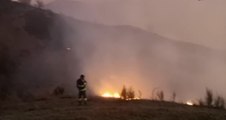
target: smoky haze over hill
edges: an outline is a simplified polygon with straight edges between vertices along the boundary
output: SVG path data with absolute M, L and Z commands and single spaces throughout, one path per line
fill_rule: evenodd
M 104 90 L 115 91 L 120 91 L 123 85 L 133 86 L 134 89 L 143 91 L 143 97 L 150 98 L 152 90 L 155 88 L 164 89 L 169 99 L 169 97 L 173 91 L 177 92 L 179 98 L 192 99 L 198 99 L 204 94 L 206 86 L 215 90 L 220 94 L 224 94 L 223 89 L 224 80 L 225 64 L 224 62 L 225 58 L 224 54 L 218 51 L 198 45 L 170 40 L 153 33 L 147 32 L 137 28 L 129 26 L 106 26 L 102 25 L 76 21 L 72 19 L 67 19 L 67 24 L 73 28 L 70 32 L 66 32 L 66 36 L 65 40 L 70 40 L 70 46 L 76 53 L 76 55 L 82 63 L 81 65 L 88 78 L 90 85 L 95 92 L 101 94 Z
M 168 38 L 175 40 L 190 42 L 207 46 L 217 49 L 225 50 L 225 41 L 226 37 L 224 31 L 226 31 L 226 16 L 224 12 L 226 7 L 226 0 L 169 0 L 171 1 L 163 0 L 56 0 L 50 3 L 46 6 L 56 12 L 62 13 L 68 16 L 91 22 L 110 25 L 130 25 L 138 27 L 144 29 L 148 31 L 157 33 Z
M 161 36 L 155 33 L 150 32 L 128 25 L 106 25 L 87 22 L 62 15 L 58 15 L 46 10 L 42 10 L 13 2 L 12 6 L 4 10 L 1 15 L 0 23 L 2 27 L 0 28 L 1 34 L 1 49 L 3 65 L 5 60 L 11 65 L 10 61 L 16 66 L 3 66 L 6 71 L 10 71 L 10 78 L 5 72 L 1 72 L 1 78 L 3 82 L 3 86 L 9 86 L 7 89 L 1 86 L 3 91 L 9 89 L 12 91 L 23 92 L 17 94 L 23 94 L 27 92 L 43 94 L 52 90 L 59 85 L 65 87 L 67 93 L 75 94 L 75 81 L 82 72 L 87 76 L 87 80 L 91 89 L 95 94 L 99 95 L 106 91 L 119 92 L 123 85 L 132 86 L 136 91 L 140 90 L 143 94 L 144 99 L 152 97 L 152 90 L 156 88 L 164 90 L 168 100 L 174 90 L 177 94 L 178 101 L 191 99 L 195 100 L 203 98 L 206 86 L 221 95 L 225 95 L 224 88 L 226 75 L 224 74 L 226 69 L 225 58 L 223 52 L 210 48 L 190 43 L 175 41 Z
M 62 14 L 87 21 L 91 21 L 99 24 L 87 23 L 84 22 L 80 23 L 72 22 L 72 19 L 67 22 L 70 26 L 74 26 L 75 30 L 78 34 L 75 35 L 68 33 L 65 39 L 75 40 L 79 40 L 80 42 L 76 44 L 71 43 L 71 45 L 78 45 L 80 46 L 75 48 L 78 49 L 81 61 L 83 61 L 82 65 L 92 84 L 91 86 L 97 94 L 106 90 L 115 91 L 120 90 L 123 84 L 134 87 L 137 90 L 141 90 L 145 98 L 150 98 L 152 90 L 155 88 L 164 89 L 169 97 L 173 91 L 178 92 L 178 97 L 186 99 L 198 99 L 204 95 L 205 89 L 207 87 L 214 90 L 218 94 L 225 95 L 223 88 L 223 84 L 225 84 L 225 55 L 220 51 L 200 45 L 184 42 L 179 42 L 165 38 L 157 34 L 150 32 L 131 26 L 126 23 L 128 25 L 113 25 L 116 23 L 122 23 L 128 21 L 119 15 L 131 15 L 127 12 L 122 10 L 125 1 L 118 5 L 119 9 L 115 9 L 114 5 L 105 4 L 109 2 L 96 2 L 99 4 L 90 4 L 95 2 L 63 1 L 58 0 L 47 5 L 47 8 Z M 114 7 L 112 15 L 107 13 L 111 13 L 110 9 Z M 132 7 L 133 2 L 126 7 Z M 106 15 L 101 13 L 106 9 Z M 104 24 L 111 24 L 111 26 L 103 25 Z M 102 5 L 110 5 L 105 7 Z M 105 17 L 110 15 L 112 17 Z

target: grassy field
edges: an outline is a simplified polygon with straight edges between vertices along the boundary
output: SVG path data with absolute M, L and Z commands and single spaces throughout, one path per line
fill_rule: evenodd
M 94 98 L 89 100 L 88 105 L 83 106 L 79 106 L 77 103 L 76 98 L 53 98 L 49 99 L 29 102 L 2 102 L 0 108 L 0 120 L 226 120 L 226 110 L 219 110 L 215 109 L 194 107 L 190 106 L 177 104 L 173 103 L 152 101 L 147 100 L 131 101 L 124 101 L 109 99 L 98 98 Z

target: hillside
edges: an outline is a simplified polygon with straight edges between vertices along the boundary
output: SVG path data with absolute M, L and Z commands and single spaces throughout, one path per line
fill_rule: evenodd
M 62 120 L 129 120 L 189 120 L 226 120 L 226 114 L 225 110 L 212 109 L 195 107 L 179 104 L 163 102 L 158 102 L 145 100 L 135 101 L 125 101 L 106 99 L 95 98 L 91 98 L 87 106 L 78 106 L 75 98 L 66 98 L 62 99 L 56 98 L 54 99 L 50 99 L 42 101 L 31 102 L 27 103 L 6 103 L 0 106 L 0 112 L 1 110 L 0 117 L 1 120 Z
M 172 90 L 177 91 L 177 98 L 181 100 L 199 99 L 202 98 L 202 91 L 207 87 L 212 87 L 217 86 L 215 90 L 221 95 L 224 90 L 225 81 L 219 81 L 225 78 L 225 63 L 226 57 L 222 52 L 199 45 L 183 42 L 174 41 L 153 33 L 131 26 L 124 25 L 118 26 L 111 26 L 83 21 L 62 15 L 57 14 L 53 12 L 14 2 L 5 2 L 4 6 L 1 0 L 0 13 L 0 116 L 0 120 L 69 120 L 89 120 L 93 119 L 116 120 L 124 119 L 139 120 L 176 120 L 226 120 L 226 111 L 224 110 L 196 107 L 167 102 L 160 102 L 147 100 L 131 101 L 122 101 L 113 99 L 91 98 L 92 93 L 98 94 L 100 88 L 108 86 L 115 87 L 115 89 L 121 89 L 122 81 L 142 90 L 143 96 L 150 98 L 151 92 L 155 86 L 166 87 L 164 88 L 166 95 L 170 95 Z M 52 96 L 52 92 L 58 86 L 65 88 L 65 96 L 76 94 L 75 81 L 79 75 L 84 72 L 88 77 L 89 88 L 93 91 L 88 91 L 89 97 L 89 102 L 87 106 L 78 106 L 76 97 L 67 97 L 57 98 Z
M 8 2 L 1 5 L 0 18 L 0 73 L 0 97 L 3 98 L 10 96 L 20 96 L 18 97 L 32 96 L 33 93 L 38 94 L 52 90 L 55 87 L 60 84 L 63 78 L 68 79 L 65 66 L 66 60 L 65 56 L 66 50 L 62 41 L 62 35 L 61 27 L 56 23 L 59 16 L 50 11 L 44 10 L 30 6 L 14 2 Z M 60 68 L 62 69 L 55 69 Z
M 173 91 L 177 91 L 181 99 L 185 100 L 193 98 L 200 99 L 204 94 L 205 87 L 211 88 L 217 86 L 216 92 L 222 94 L 225 83 L 224 78 L 226 78 L 225 73 L 226 64 L 224 63 L 226 57 L 222 52 L 199 45 L 171 40 L 154 33 L 149 32 L 132 26 L 111 26 L 82 21 L 54 13 L 48 10 L 44 10 L 14 2 L 12 2 L 1 8 L 0 23 L 0 48 L 1 57 L 0 64 L 1 68 L 0 75 L 1 80 L 0 93 L 4 96 L 12 95 L 21 97 L 32 96 L 33 94 L 42 95 L 49 95 L 56 86 L 63 86 L 68 94 L 75 94 L 74 82 L 81 73 L 86 73 L 88 76 L 90 87 L 98 96 L 99 89 L 112 85 L 119 91 L 124 83 L 129 83 L 129 86 L 140 89 L 145 97 L 150 98 L 153 87 L 164 87 L 163 89 L 167 91 L 168 97 Z

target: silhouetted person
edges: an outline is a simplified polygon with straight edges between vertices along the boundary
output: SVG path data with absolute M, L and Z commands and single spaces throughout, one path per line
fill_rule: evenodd
M 87 97 L 86 93 L 87 87 L 87 83 L 85 79 L 85 76 L 83 75 L 81 75 L 79 79 L 77 81 L 78 95 L 78 102 L 80 106 L 82 103 L 87 104 Z

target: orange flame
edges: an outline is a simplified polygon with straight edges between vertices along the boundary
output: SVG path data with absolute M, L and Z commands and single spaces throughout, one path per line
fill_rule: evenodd
M 120 94 L 116 92 L 114 93 L 108 92 L 103 93 L 101 96 L 107 98 L 120 98 Z

